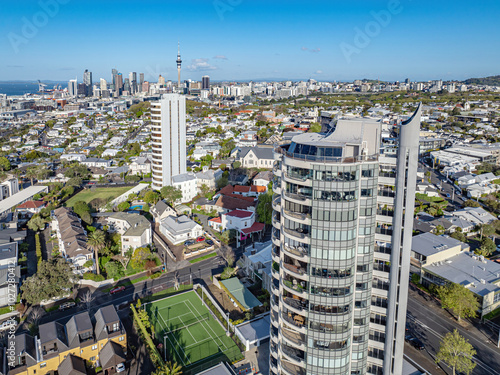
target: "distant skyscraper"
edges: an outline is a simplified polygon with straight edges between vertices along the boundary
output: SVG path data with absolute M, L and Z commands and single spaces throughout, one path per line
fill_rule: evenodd
M 78 86 L 77 79 L 73 79 L 75 80 L 70 80 L 68 84 L 68 92 L 70 96 L 76 96 L 77 94 Z
M 270 374 L 354 374 L 401 375 L 402 371 L 416 177 L 417 173 L 421 108 L 420 104 L 413 115 L 399 126 L 399 138 L 381 138 L 382 122 L 362 118 L 342 119 L 322 115 L 323 133 L 306 133 L 293 137 L 290 144 L 275 148 L 273 212 L 272 258 L 276 267 L 272 270 L 271 301 Z
M 153 151 L 152 170 L 152 188 L 159 190 L 164 186 L 171 185 L 171 178 L 176 175 L 186 173 L 186 101 L 184 96 L 177 94 L 166 94 L 157 102 L 151 102 L 151 129 L 152 133 L 151 142 Z
M 182 62 L 180 54 L 180 43 L 178 43 L 178 53 L 176 63 L 177 63 L 178 77 L 178 86 L 180 89 L 181 81 L 181 66 Z
M 165 78 L 161 75 L 159 75 L 158 84 L 162 87 L 166 86 L 165 85 Z
M 135 72 L 130 72 L 129 75 L 129 79 L 131 91 L 132 95 L 133 94 L 137 92 L 137 73 Z
M 100 89 L 101 91 L 106 90 L 107 90 L 107 83 L 105 79 L 101 78 L 100 81 Z
M 112 70 L 111 83 L 111 89 L 115 89 L 115 77 L 118 73 L 117 69 L 113 68 Z
M 114 75 L 114 87 L 116 93 L 121 94 L 123 87 L 123 78 L 121 73 L 118 73 Z
M 83 76 L 83 83 L 85 84 L 86 88 L 86 96 L 91 96 L 92 94 L 92 72 L 91 72 L 86 69 L 85 70 Z
M 142 86 L 144 82 L 144 73 L 140 73 L 139 78 L 139 86 L 142 90 Z
M 210 77 L 208 76 L 203 76 L 202 79 L 202 89 L 207 90 L 211 89 L 210 88 Z

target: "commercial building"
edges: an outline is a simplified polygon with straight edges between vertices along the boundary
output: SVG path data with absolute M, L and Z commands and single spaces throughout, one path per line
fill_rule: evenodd
M 203 76 L 202 79 L 202 85 L 201 89 L 204 90 L 209 90 L 210 88 L 210 77 L 208 76 Z
M 400 124 L 397 142 L 386 145 L 382 142 L 380 121 L 369 119 L 334 119 L 324 124 L 322 133 L 309 133 L 296 136 L 289 145 L 283 145 L 275 149 L 275 177 L 273 185 L 273 277 L 271 297 L 271 374 L 343 374 L 402 374 L 403 356 L 415 189 L 416 184 L 421 106 L 412 117 Z
M 157 102 L 151 102 L 151 124 L 153 156 L 152 165 L 152 188 L 158 190 L 164 186 L 171 185 L 173 176 L 186 173 L 186 106 L 185 97 L 178 94 L 166 94 Z

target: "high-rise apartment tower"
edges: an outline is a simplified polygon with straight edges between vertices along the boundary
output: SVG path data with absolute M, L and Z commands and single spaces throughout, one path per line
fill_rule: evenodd
M 329 119 L 323 123 L 322 133 L 309 133 L 295 136 L 290 144 L 277 147 L 275 151 L 273 212 L 272 259 L 273 286 L 271 296 L 271 351 L 270 362 L 271 374 L 302 375 L 358 375 L 369 374 L 400 375 L 402 371 L 410 255 L 419 140 L 420 105 L 413 116 L 398 127 L 398 136 L 382 137 L 382 122 L 372 119 Z
M 171 185 L 171 178 L 176 175 L 186 173 L 186 102 L 184 96 L 177 94 L 166 94 L 157 102 L 151 102 L 151 124 L 153 157 L 152 166 L 152 188 L 158 190 L 164 186 Z

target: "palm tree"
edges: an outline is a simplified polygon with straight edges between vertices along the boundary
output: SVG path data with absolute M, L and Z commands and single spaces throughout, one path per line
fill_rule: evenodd
M 94 251 L 96 262 L 96 269 L 98 276 L 100 273 L 98 259 L 98 251 L 102 249 L 105 245 L 106 243 L 106 239 L 105 234 L 102 230 L 97 230 L 88 234 L 87 244 L 90 249 Z
M 34 179 L 37 178 L 38 172 L 37 168 L 35 167 L 29 167 L 26 171 L 26 178 L 30 179 L 31 181 L 31 182 L 32 187 L 34 183 Z
M 152 374 L 155 375 L 181 375 L 182 373 L 182 367 L 175 362 L 169 362 L 171 361 L 167 362 L 162 366 L 157 368 L 157 370 Z

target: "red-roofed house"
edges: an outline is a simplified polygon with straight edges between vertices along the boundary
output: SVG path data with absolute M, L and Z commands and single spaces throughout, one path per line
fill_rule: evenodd
M 263 231 L 266 226 L 262 223 L 255 222 L 255 212 L 251 211 L 237 209 L 222 215 L 220 218 L 214 218 L 209 220 L 209 226 L 218 231 L 223 232 L 226 230 L 234 229 L 239 233 L 238 237 L 238 241 L 245 240 L 253 233 L 259 233 Z
M 16 213 L 20 213 L 24 216 L 28 216 L 30 217 L 35 214 L 40 213 L 41 210 L 46 207 L 46 202 L 40 201 L 35 201 L 31 200 L 21 204 L 16 207 Z
M 241 195 L 245 197 L 256 197 L 260 194 L 266 192 L 266 187 L 254 185 L 249 186 L 235 185 L 233 189 L 233 194 Z

